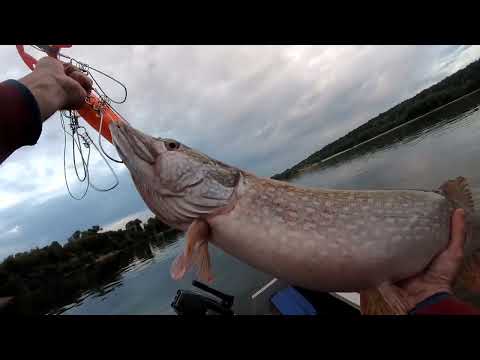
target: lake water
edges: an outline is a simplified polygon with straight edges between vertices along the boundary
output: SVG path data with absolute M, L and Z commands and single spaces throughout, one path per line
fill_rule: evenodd
M 371 143 L 315 167 L 295 178 L 292 182 L 303 185 L 344 189 L 416 188 L 435 189 L 446 180 L 459 176 L 466 176 L 474 187 L 480 185 L 480 112 L 477 108 L 459 116 L 448 116 L 444 113 L 433 115 L 445 117 L 442 122 L 434 126 L 417 130 L 407 136 L 402 135 L 402 128 L 395 134 L 389 134 L 390 140 Z M 178 289 L 191 289 L 192 274 L 180 281 L 175 281 L 170 278 L 169 267 L 175 256 L 184 248 L 184 238 L 181 234 L 179 240 L 164 247 L 151 246 L 151 255 L 144 257 L 138 257 L 118 273 L 115 280 L 98 289 L 91 290 L 83 295 L 77 302 L 62 309 L 59 313 L 68 314 L 175 314 L 170 305 Z M 216 278 L 211 287 L 235 296 L 234 310 L 237 314 L 249 313 L 250 308 L 249 296 L 256 290 L 268 281 L 272 277 L 257 271 L 211 246 L 213 267 Z M 465 298 L 478 302 L 478 298 L 464 295 Z
M 112 315 L 129 314 L 134 315 L 157 314 L 175 314 L 171 304 L 178 289 L 194 290 L 191 283 L 194 278 L 193 274 L 187 274 L 184 279 L 177 281 L 171 279 L 169 271 L 172 261 L 183 249 L 185 242 L 184 234 L 180 234 L 177 241 L 163 247 L 150 246 L 151 254 L 136 258 L 127 266 L 118 272 L 118 276 L 112 281 L 99 288 L 88 291 L 75 303 L 67 306 L 56 313 L 66 314 Z M 272 277 L 261 273 L 226 254 L 211 245 L 210 250 L 215 279 L 211 286 L 225 293 L 235 296 L 234 312 L 244 314 L 250 312 L 249 296 Z

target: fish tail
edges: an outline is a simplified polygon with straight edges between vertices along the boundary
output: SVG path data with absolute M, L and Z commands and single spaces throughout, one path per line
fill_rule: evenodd
M 454 208 L 461 208 L 465 210 L 466 214 L 466 218 L 473 218 L 475 215 L 475 198 L 477 201 L 477 209 L 480 209 L 480 194 L 477 193 L 473 194 L 468 183 L 467 179 L 463 177 L 458 177 L 455 179 L 449 180 L 442 184 L 439 189 L 443 194 L 450 202 Z
M 469 186 L 467 179 L 463 177 L 457 177 L 457 178 L 446 182 L 440 187 L 440 191 L 444 194 L 451 203 L 454 208 L 462 208 L 465 210 L 466 232 L 465 252 L 466 256 L 464 262 L 455 282 L 455 288 L 462 288 L 469 292 L 480 293 L 480 250 L 474 247 L 480 243 L 474 239 L 480 237 L 480 188 Z
M 376 315 L 393 314 L 393 310 L 388 304 L 383 297 L 377 288 L 371 288 L 360 291 L 360 309 L 362 315 Z
M 406 299 L 393 284 L 386 282 L 375 288 L 366 289 L 360 292 L 360 306 L 362 315 L 406 315 L 410 309 L 408 302 Z
M 455 179 L 449 180 L 442 184 L 438 190 L 441 193 L 448 199 L 454 209 L 461 208 L 465 210 L 466 232 L 465 252 L 466 256 L 453 287 L 455 293 L 459 292 L 480 293 L 480 250 L 475 248 L 480 242 L 474 241 L 474 236 L 480 237 L 480 188 L 470 187 L 466 178 L 462 177 L 458 177 Z M 367 315 L 383 315 L 404 314 L 408 312 L 408 307 L 399 292 L 393 287 L 386 283 L 378 287 L 364 290 L 360 292 L 361 312 Z

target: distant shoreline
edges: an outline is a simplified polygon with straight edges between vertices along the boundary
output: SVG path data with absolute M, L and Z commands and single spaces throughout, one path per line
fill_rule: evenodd
M 289 180 L 305 170 L 322 162 L 361 146 L 379 137 L 394 131 L 404 126 L 415 123 L 415 127 L 428 126 L 441 121 L 441 117 L 434 118 L 439 111 L 446 112 L 451 112 L 450 117 L 476 107 L 480 102 L 480 60 L 477 60 L 464 68 L 449 76 L 438 83 L 422 91 L 413 97 L 395 106 L 351 131 L 344 136 L 325 146 L 290 168 L 278 174 L 273 175 L 272 178 L 278 180 Z
M 84 231 L 76 231 L 63 246 L 56 241 L 42 248 L 34 248 L 27 252 L 23 252 L 8 256 L 0 265 L 0 312 L 7 312 L 11 314 L 33 315 L 56 312 L 64 306 L 74 301 L 86 290 L 97 288 L 101 288 L 102 284 L 110 282 L 119 276 L 119 271 L 137 257 L 146 258 L 153 256 L 150 244 L 160 248 L 178 240 L 178 236 L 181 232 L 163 224 L 157 217 L 152 217 L 142 224 L 142 220 L 137 219 L 127 222 L 124 229 L 103 232 L 98 225 Z
M 296 178 L 302 174 L 339 163 L 351 158 L 360 156 L 366 152 L 371 152 L 372 149 L 379 150 L 386 146 L 394 144 L 412 135 L 421 130 L 423 130 L 444 121 L 444 117 L 442 117 L 440 121 L 430 122 L 426 122 L 418 124 L 412 124 L 418 119 L 414 119 L 393 129 L 372 138 L 348 149 L 316 162 L 304 166 L 298 169 L 296 173 L 289 178 L 290 179 Z M 480 89 L 473 94 L 469 94 L 466 96 L 475 96 L 477 103 L 474 107 L 464 103 L 465 107 L 461 108 L 461 106 L 456 108 L 456 114 L 449 113 L 453 119 L 460 115 L 466 114 L 477 111 L 480 107 Z M 394 133 L 400 130 L 404 130 L 401 135 Z

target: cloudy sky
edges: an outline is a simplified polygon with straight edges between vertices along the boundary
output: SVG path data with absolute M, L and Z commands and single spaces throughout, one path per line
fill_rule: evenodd
M 480 46 L 75 46 L 64 53 L 97 67 L 125 83 L 129 93 L 127 102 L 117 108 L 131 124 L 152 135 L 175 138 L 220 160 L 265 176 L 270 176 L 293 165 L 350 130 L 465 66 L 480 57 Z M 44 124 L 43 133 L 37 145 L 20 149 L 0 166 L 0 259 L 12 253 L 48 244 L 54 240 L 62 242 L 77 229 L 84 229 L 97 224 L 106 227 L 133 217 L 146 215 L 146 207 L 136 191 L 126 169 L 121 165 L 114 164 L 121 184 L 113 191 L 102 193 L 91 190 L 82 201 L 70 199 L 65 186 L 63 160 L 64 135 L 60 125 L 59 114 L 55 115 Z M 21 77 L 29 72 L 18 56 L 14 46 L 0 46 L 4 79 Z M 91 161 L 92 180 L 99 185 L 108 185 L 114 180 L 97 154 Z M 79 194 L 83 188 L 72 175 L 72 158 L 69 152 L 67 158 L 68 177 L 75 193 Z M 98 77 L 105 90 L 115 95 L 121 95 L 118 86 Z M 116 155 L 114 150 L 107 146 L 109 153 Z M 91 136 L 97 134 L 89 128 Z

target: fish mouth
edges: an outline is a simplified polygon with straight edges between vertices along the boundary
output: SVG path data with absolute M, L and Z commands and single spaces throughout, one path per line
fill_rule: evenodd
M 154 165 L 157 154 L 153 147 L 152 143 L 155 139 L 133 128 L 129 125 L 121 121 L 116 122 L 112 122 L 109 127 L 110 131 L 112 135 L 113 143 L 117 150 L 121 159 L 125 162 L 132 161 L 131 157 L 134 156 L 149 164 Z

